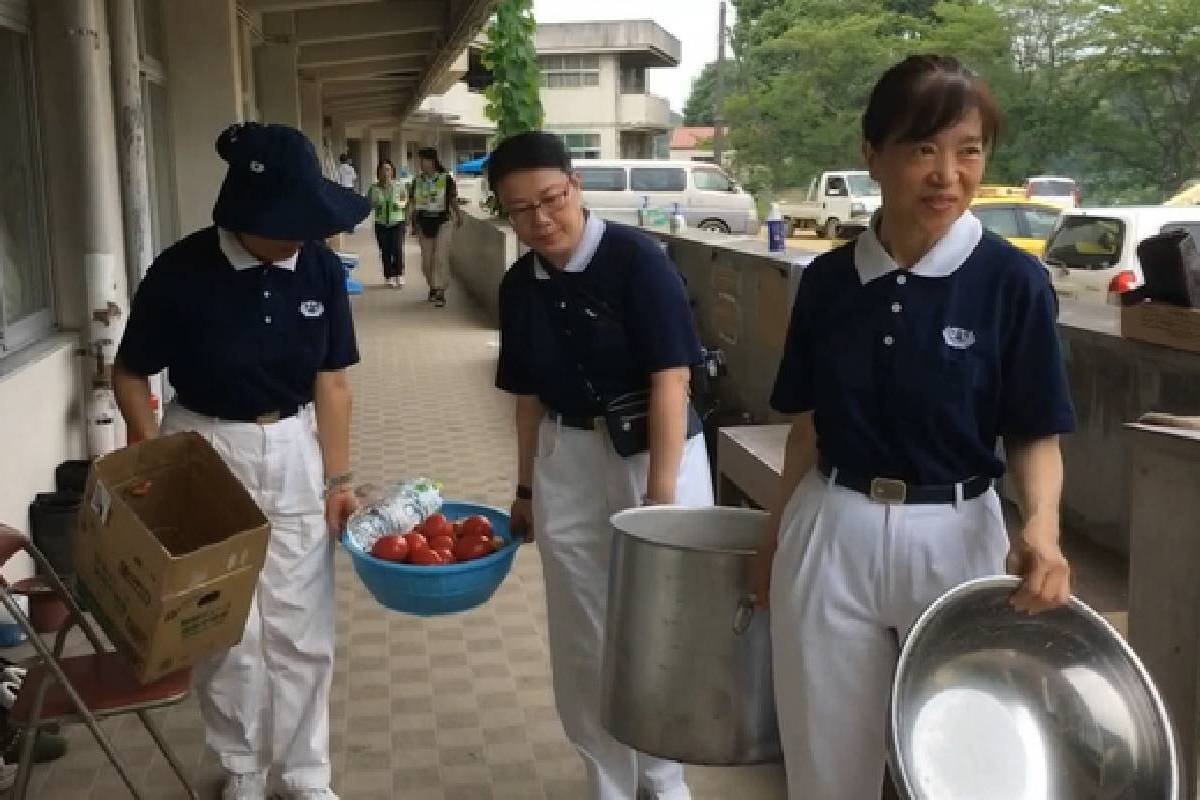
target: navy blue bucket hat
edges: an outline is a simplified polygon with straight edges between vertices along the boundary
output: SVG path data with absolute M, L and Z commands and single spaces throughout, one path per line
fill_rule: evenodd
M 370 205 L 366 198 L 323 177 L 313 144 L 299 131 L 286 125 L 246 123 L 229 127 L 216 140 L 216 151 L 229 166 L 213 211 L 213 220 L 219 226 L 229 230 L 278 240 L 296 241 L 319 240 L 352 229 L 369 214 Z

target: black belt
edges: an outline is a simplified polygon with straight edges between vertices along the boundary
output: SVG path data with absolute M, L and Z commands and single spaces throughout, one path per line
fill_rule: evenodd
M 261 413 L 253 416 L 241 416 L 234 414 L 211 413 L 198 410 L 184 404 L 185 408 L 194 413 L 201 416 L 210 416 L 225 421 L 257 424 L 262 425 L 272 424 L 294 416 L 299 412 L 300 406 L 294 405 Z
M 819 460 L 818 469 L 827 478 L 836 471 L 835 484 L 864 494 L 874 501 L 887 504 L 923 505 L 934 504 L 951 504 L 959 499 L 969 500 L 979 497 L 992 487 L 993 480 L 988 477 L 975 477 L 957 484 L 941 485 L 917 485 L 898 480 L 878 477 L 868 478 L 851 474 L 830 464 L 823 458 Z
M 550 410 L 547 414 L 548 418 L 566 427 L 584 430 L 593 430 L 597 428 L 597 423 L 602 421 L 602 417 L 594 416 L 563 414 Z

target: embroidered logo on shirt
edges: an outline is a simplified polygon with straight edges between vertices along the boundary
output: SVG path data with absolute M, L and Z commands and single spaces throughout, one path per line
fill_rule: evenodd
M 302 302 L 299 307 L 300 312 L 304 317 L 313 318 L 321 316 L 324 311 L 324 305 L 319 301 L 312 300 Z
M 943 338 L 947 345 L 953 348 L 964 350 L 970 348 L 975 342 L 975 333 L 970 330 L 958 327 L 948 326 L 943 331 Z
M 266 166 L 261 162 L 256 160 L 252 160 L 249 165 L 250 171 L 257 173 L 261 173 L 265 172 Z

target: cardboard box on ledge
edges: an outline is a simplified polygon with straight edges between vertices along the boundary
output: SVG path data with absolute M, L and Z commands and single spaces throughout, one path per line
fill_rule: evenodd
M 1121 307 L 1121 333 L 1122 337 L 1190 352 L 1200 353 L 1200 309 L 1189 308 L 1151 301 L 1145 301 L 1134 305 Z
M 228 648 L 240 641 L 266 551 L 270 524 L 247 491 L 207 441 L 197 433 L 180 433 L 143 442 L 97 459 L 89 476 L 74 549 L 76 571 L 116 644 L 131 660 L 136 676 L 144 684 L 192 664 L 205 655 Z

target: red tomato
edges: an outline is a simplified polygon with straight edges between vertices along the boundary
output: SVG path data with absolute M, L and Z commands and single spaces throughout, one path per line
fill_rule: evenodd
M 432 541 L 435 537 L 444 535 L 453 537 L 455 533 L 454 527 L 444 515 L 438 513 L 429 516 L 422 524 L 424 533 L 428 539 Z
M 487 541 L 477 537 L 463 537 L 459 541 L 455 550 L 455 554 L 459 561 L 468 561 L 480 558 L 489 554 L 492 552 L 490 545 Z
M 427 547 L 410 552 L 409 563 L 416 565 L 430 566 L 446 564 L 445 560 L 441 554 Z
M 490 539 L 492 532 L 492 527 L 490 521 L 485 517 L 481 515 L 472 515 L 462 521 L 463 535 L 483 535 Z
M 457 540 L 452 536 L 440 534 L 438 535 L 432 535 L 427 537 L 430 548 L 436 550 L 446 549 L 453 550 Z
M 409 551 L 409 544 L 404 536 L 391 534 L 382 537 L 375 542 L 371 549 L 371 555 L 384 560 L 396 562 L 401 562 L 405 560 Z
M 418 551 L 423 550 L 428 550 L 429 546 L 428 542 L 424 535 L 416 531 L 412 531 L 406 534 L 402 537 L 407 541 L 410 554 L 414 554 Z
M 444 564 L 449 564 L 456 563 L 458 559 L 456 557 L 453 548 L 434 548 L 434 552 L 441 556 Z

